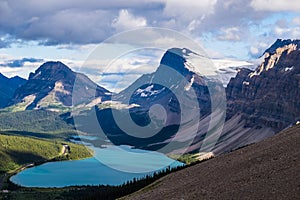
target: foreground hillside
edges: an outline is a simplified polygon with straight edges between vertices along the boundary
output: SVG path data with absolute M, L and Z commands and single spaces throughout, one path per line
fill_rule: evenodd
M 138 192 L 125 198 L 126 199 L 297 199 L 300 195 L 300 165 L 299 161 L 300 155 L 299 149 L 300 143 L 300 125 L 298 125 L 261 142 L 218 157 L 169 175 L 157 181 L 153 184 Z

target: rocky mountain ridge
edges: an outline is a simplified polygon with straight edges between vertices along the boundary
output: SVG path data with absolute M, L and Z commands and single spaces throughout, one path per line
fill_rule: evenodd
M 291 45 L 293 46 L 297 46 L 299 50 L 300 44 L 300 40 L 298 39 L 293 40 L 291 39 L 278 39 L 267 49 L 266 49 L 262 56 L 263 56 L 267 53 L 271 54 L 275 54 L 277 50 L 278 49 L 282 48 L 286 48 L 286 47 Z
M 100 103 L 102 99 L 108 99 L 110 95 L 109 91 L 97 85 L 86 76 L 82 74 L 74 72 L 61 62 L 46 62 L 37 69 L 34 73 L 30 73 L 28 81 L 23 85 L 17 89 L 9 105 L 19 107 L 19 109 L 36 109 L 45 108 L 55 110 L 64 107 L 69 107 L 90 101 L 94 100 L 96 98 L 100 98 Z M 73 88 L 75 84 L 77 88 Z
M 237 113 L 241 114 L 243 119 L 247 121 L 246 126 L 255 127 L 265 126 L 270 127 L 276 132 L 280 131 L 298 120 L 300 116 L 300 53 L 299 49 L 300 45 L 300 40 L 277 40 L 270 48 L 266 50 L 263 63 L 254 71 L 247 69 L 241 69 L 235 78 L 231 79 L 226 89 L 228 105 L 227 117 L 228 119 Z

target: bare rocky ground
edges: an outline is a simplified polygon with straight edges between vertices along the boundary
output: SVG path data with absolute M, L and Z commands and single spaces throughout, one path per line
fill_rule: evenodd
M 300 199 L 300 124 L 259 143 L 254 144 L 196 165 L 171 174 L 157 181 L 151 185 L 135 193 L 124 198 L 125 199 L 180 199 L 184 200 L 189 199 L 270 199 L 274 200 L 277 199 Z

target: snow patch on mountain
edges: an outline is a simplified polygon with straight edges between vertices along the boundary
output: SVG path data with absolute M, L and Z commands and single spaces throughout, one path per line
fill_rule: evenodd
M 284 71 L 286 72 L 290 71 L 294 69 L 294 66 L 290 67 L 286 67 Z
M 190 83 L 186 85 L 184 89 L 186 90 L 184 91 L 189 91 L 191 88 L 193 84 L 195 79 L 194 75 L 193 75 L 190 82 L 188 82 Z
M 136 90 L 135 94 L 138 95 L 140 95 L 142 97 L 148 97 L 159 94 L 160 93 L 165 90 L 165 87 L 163 87 L 163 88 L 159 90 L 155 90 L 154 87 L 154 85 L 152 84 L 150 85 L 144 89 L 138 88 L 140 89 Z

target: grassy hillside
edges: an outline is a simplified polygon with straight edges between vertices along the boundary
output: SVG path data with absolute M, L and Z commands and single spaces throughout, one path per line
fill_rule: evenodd
M 36 139 L 28 137 L 16 136 L 12 136 L 4 135 L 0 134 L 0 173 L 6 172 L 17 169 L 21 166 L 26 164 L 35 162 L 39 162 L 56 158 L 57 159 L 79 159 L 89 157 L 92 155 L 85 146 L 79 145 L 64 142 L 56 140 Z M 62 155 L 62 150 L 63 146 L 62 143 L 68 144 L 72 150 L 66 155 Z

